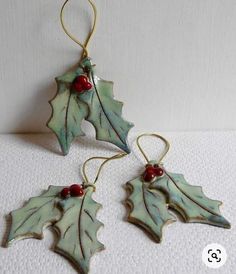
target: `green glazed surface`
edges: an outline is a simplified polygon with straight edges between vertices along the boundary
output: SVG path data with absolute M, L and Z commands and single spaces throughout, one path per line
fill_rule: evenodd
M 85 188 L 83 197 L 74 197 L 62 198 L 60 194 L 64 187 L 60 186 L 50 186 L 48 190 L 41 195 L 30 199 L 22 208 L 16 210 L 11 213 L 12 221 L 9 235 L 7 241 L 7 245 L 11 244 L 14 241 L 27 238 L 32 238 L 43 239 L 43 229 L 47 226 L 52 226 L 57 233 L 58 239 L 57 243 L 54 248 L 54 251 L 59 253 L 71 261 L 75 266 L 79 273 L 88 273 L 90 259 L 96 251 L 100 251 L 104 249 L 104 245 L 97 240 L 97 231 L 103 224 L 96 219 L 96 215 L 101 205 L 96 202 L 92 199 L 93 188 L 91 187 Z
M 87 188 L 85 193 L 83 197 L 79 198 L 71 198 L 63 200 L 59 204 L 63 211 L 62 218 L 54 226 L 58 232 L 59 239 L 54 250 L 66 257 L 75 264 L 80 273 L 88 273 L 89 269 L 89 263 L 90 259 L 94 253 L 100 251 L 104 249 L 104 245 L 100 243 L 97 239 L 97 233 L 98 229 L 102 226 L 102 223 L 96 219 L 96 214 L 99 209 L 101 205 L 94 201 L 91 196 L 93 192 L 92 188 Z
M 154 240 L 159 243 L 162 238 L 162 230 L 164 225 L 175 221 L 175 218 L 168 212 L 168 208 L 166 204 L 166 198 L 164 194 L 160 191 L 154 190 L 149 189 L 149 184 L 143 182 L 142 177 L 139 177 L 127 183 L 127 187 L 131 193 L 127 201 L 131 209 L 131 210 L 128 216 L 128 220 L 133 223 L 141 226 L 149 233 L 150 233 Z
M 151 189 L 155 189 L 161 191 L 166 194 L 169 206 L 177 211 L 182 215 L 183 219 L 187 222 L 195 222 L 204 223 L 221 227 L 226 228 L 230 228 L 230 224 L 221 214 L 219 208 L 222 202 L 210 199 L 206 196 L 204 194 L 201 186 L 195 186 L 188 184 L 183 175 L 181 174 L 170 173 L 165 170 L 165 173 L 163 177 L 159 178 L 154 182 L 150 186 Z
M 113 93 L 113 82 L 103 80 L 96 76 L 94 72 L 94 67 L 91 62 L 90 58 L 86 58 L 81 62 L 76 70 L 65 74 L 62 76 L 56 78 L 57 85 L 58 87 L 56 96 L 50 101 L 52 109 L 52 115 L 47 125 L 55 133 L 57 137 L 64 155 L 68 154 L 71 144 L 76 137 L 85 135 L 81 128 L 81 124 L 84 119 L 90 122 L 95 127 L 96 133 L 96 138 L 101 141 L 107 141 L 117 146 L 129 154 L 130 150 L 127 144 L 127 136 L 129 131 L 133 124 L 126 121 L 122 118 L 122 109 L 123 103 L 115 100 Z M 72 90 L 72 83 L 78 75 L 86 75 L 92 84 L 92 89 L 79 94 Z
M 60 219 L 61 215 L 61 211 L 56 207 L 56 202 L 60 200 L 58 195 L 63 187 L 50 186 L 48 190 L 41 195 L 40 196 L 31 198 L 22 208 L 15 210 L 11 213 L 11 227 L 7 241 L 8 245 L 17 240 L 20 240 L 26 238 L 34 238 L 43 239 L 43 228 L 47 226 L 51 225 L 55 222 Z

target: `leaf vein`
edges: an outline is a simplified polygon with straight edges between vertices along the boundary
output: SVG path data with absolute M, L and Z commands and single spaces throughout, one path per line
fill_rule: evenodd
M 52 199 L 48 201 L 42 205 L 29 215 L 15 230 L 14 233 L 16 233 L 16 231 L 26 223 L 31 217 L 43 207 L 47 204 L 53 201 L 53 199 Z
M 103 105 L 100 97 L 95 83 L 94 78 L 93 72 L 91 71 L 92 80 L 96 94 L 98 98 L 99 102 L 101 106 L 101 108 L 106 118 L 110 124 L 116 134 L 118 138 L 122 143 L 126 145 L 125 142 L 124 142 L 119 134 L 110 120 L 107 114 Z
M 94 220 L 90 213 L 88 212 L 89 211 L 85 209 L 84 212 L 89 216 L 92 221 L 93 223 L 94 221 Z
M 82 200 L 81 206 L 79 214 L 78 227 L 78 232 L 79 232 L 78 234 L 80 247 L 83 258 L 85 259 L 85 256 L 82 242 L 81 233 L 82 235 L 81 230 L 81 219 L 83 210 L 83 206 L 85 199 L 86 195 L 85 194 Z
M 142 191 L 144 204 L 145 208 L 148 213 L 150 217 L 157 226 L 157 224 L 155 220 L 150 212 L 150 211 L 147 204 L 145 196 L 145 189 L 143 184 L 142 186 Z
M 206 211 L 212 214 L 212 215 L 219 216 L 221 215 L 217 214 L 214 212 L 203 206 L 196 201 L 192 198 L 184 191 L 179 187 L 171 176 L 165 171 L 166 174 L 176 187 L 179 191 L 191 201 L 196 204 L 201 208 Z
M 66 235 L 69 230 L 73 225 L 72 223 L 65 231 L 62 237 L 63 238 L 65 238 Z
M 90 240 L 92 243 L 93 241 L 92 237 L 89 235 L 89 234 L 87 230 L 85 230 L 85 233 Z

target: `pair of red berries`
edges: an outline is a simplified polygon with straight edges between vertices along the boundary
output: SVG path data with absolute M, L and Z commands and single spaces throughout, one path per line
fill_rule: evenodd
M 61 196 L 64 198 L 68 198 L 70 196 L 74 197 L 78 197 L 83 196 L 84 192 L 84 191 L 81 185 L 77 184 L 74 184 L 69 187 L 67 187 L 63 188 L 61 192 Z
M 144 181 L 149 182 L 153 181 L 155 178 L 160 177 L 164 174 L 164 170 L 162 168 L 155 164 L 154 166 L 150 165 L 147 165 L 144 173 L 143 176 Z
M 76 77 L 72 85 L 73 90 L 74 90 L 79 93 L 81 93 L 85 91 L 90 90 L 92 87 L 92 85 L 89 80 L 87 76 L 83 75 L 78 75 L 80 76 Z

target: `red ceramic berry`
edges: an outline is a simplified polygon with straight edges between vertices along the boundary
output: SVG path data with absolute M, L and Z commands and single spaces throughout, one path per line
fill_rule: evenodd
M 82 86 L 88 82 L 88 79 L 85 75 L 81 75 L 76 78 L 76 82 L 80 83 Z
M 74 82 L 76 83 L 73 83 L 73 89 L 80 93 L 81 92 L 83 91 L 83 87 L 81 83 L 77 82 Z
M 71 196 L 76 197 L 81 196 L 85 193 L 84 192 L 81 186 L 77 184 L 74 184 L 70 186 L 70 192 Z
M 164 172 L 162 168 L 159 167 L 155 169 L 155 172 L 156 176 L 160 177 L 161 176 L 165 173 Z
M 145 172 L 151 173 L 155 173 L 156 172 L 156 168 L 150 165 L 146 166 Z
M 61 192 L 61 195 L 63 198 L 67 198 L 70 194 L 70 190 L 67 186 L 66 188 L 63 188 Z
M 79 75 L 81 76 L 76 77 L 74 81 L 72 86 L 74 90 L 78 92 L 79 93 L 84 92 L 86 90 L 90 90 L 92 88 L 92 84 L 89 82 L 89 78 L 88 77 L 84 75 Z
M 77 187 L 81 188 L 81 185 L 79 184 L 72 184 L 70 187 L 70 189 L 76 187 Z
M 155 171 L 154 171 L 150 169 L 146 170 L 143 176 L 144 180 L 147 182 L 151 182 L 156 176 Z
M 84 89 L 86 90 L 90 90 L 92 88 L 92 84 L 90 82 L 86 82 L 83 86 Z

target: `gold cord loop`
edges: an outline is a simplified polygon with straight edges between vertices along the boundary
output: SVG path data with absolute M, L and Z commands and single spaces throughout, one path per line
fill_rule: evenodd
M 86 39 L 84 44 L 83 44 L 74 36 L 69 32 L 65 26 L 64 19 L 64 9 L 69 0 L 66 0 L 62 6 L 60 13 L 60 19 L 62 27 L 65 33 L 77 44 L 82 47 L 83 50 L 82 57 L 88 57 L 88 50 L 87 48 L 90 41 L 95 31 L 97 22 L 97 10 L 95 4 L 91 1 L 93 0 L 88 0 L 88 1 L 92 8 L 94 17 L 92 28 Z
M 144 133 L 146 134 L 142 134 L 137 137 L 136 142 L 137 145 L 140 151 L 144 157 L 147 162 L 149 162 L 149 160 L 147 156 L 142 148 L 140 144 L 140 140 L 141 138 L 146 136 L 151 137 L 155 137 L 162 140 L 164 142 L 165 146 L 164 150 L 159 159 L 158 160 L 158 165 L 161 162 L 168 152 L 170 147 L 170 143 L 162 136 L 158 134 L 154 133 L 149 133 L 151 134 Z
M 84 181 L 84 185 L 85 187 L 89 186 L 93 186 L 95 188 L 94 184 L 96 183 L 103 167 L 106 163 L 112 160 L 119 159 L 127 155 L 127 153 L 120 153 L 110 157 L 92 157 L 86 160 L 83 165 L 82 168 L 82 174 Z M 104 160 L 100 166 L 97 173 L 95 178 L 93 182 L 91 183 L 88 178 L 86 174 L 86 166 L 88 163 L 89 162 L 93 160 Z

